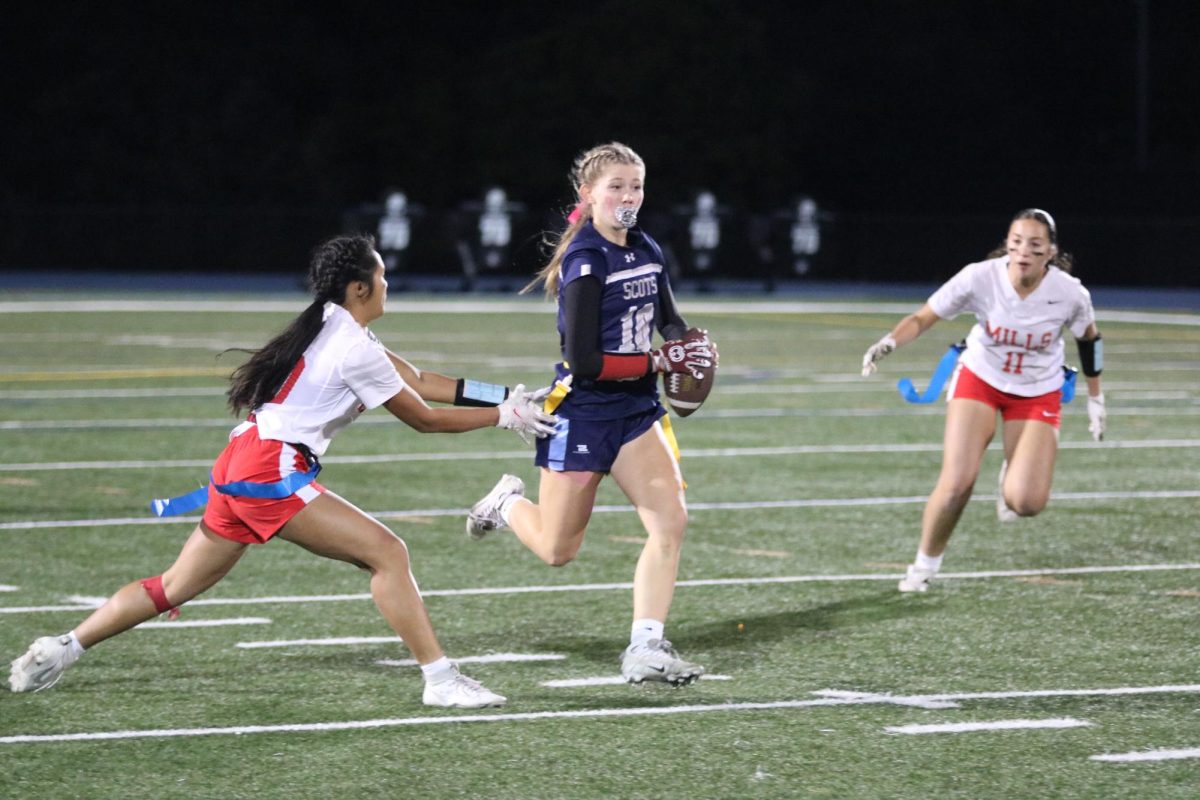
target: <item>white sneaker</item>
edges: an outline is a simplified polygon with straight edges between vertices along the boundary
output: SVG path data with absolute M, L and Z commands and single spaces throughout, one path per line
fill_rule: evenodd
M 481 499 L 470 509 L 466 523 L 466 531 L 469 537 L 475 540 L 480 540 L 490 532 L 504 528 L 506 524 L 500 513 L 501 505 L 512 495 L 524 496 L 524 483 L 518 476 L 505 474 L 490 492 Z
M 910 564 L 907 568 L 905 577 L 900 580 L 898 586 L 899 591 L 903 593 L 922 592 L 928 591 L 930 583 L 936 573 L 935 571 L 918 568 L 915 564 Z
M 706 671 L 703 667 L 681 659 L 668 640 L 653 639 L 644 643 L 630 644 L 622 655 L 621 674 L 625 681 L 632 684 L 640 684 L 647 681 L 668 683 L 674 686 L 688 685 L 699 679 Z
M 71 648 L 69 635 L 39 637 L 29 648 L 25 654 L 12 662 L 9 683 L 11 691 L 15 693 L 38 691 L 52 687 L 57 683 L 66 669 L 77 661 L 78 657 Z
M 1003 523 L 1013 522 L 1020 518 L 1016 512 L 1007 506 L 1004 495 L 1004 483 L 1007 467 L 1007 462 L 1005 459 L 1000 467 L 998 483 L 998 492 L 996 504 L 996 512 L 998 520 Z
M 456 672 L 453 678 L 435 683 L 426 682 L 423 694 L 424 705 L 468 709 L 503 706 L 506 702 L 506 697 L 492 692 L 475 680 Z

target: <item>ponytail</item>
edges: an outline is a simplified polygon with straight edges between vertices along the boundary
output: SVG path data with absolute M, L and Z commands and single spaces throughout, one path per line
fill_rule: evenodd
M 644 163 L 640 156 L 628 146 L 617 141 L 592 147 L 577 157 L 570 176 L 577 203 L 567 216 L 568 225 L 564 231 L 556 236 L 549 234 L 544 238 L 544 245 L 554 248 L 550 260 L 520 292 L 528 293 L 539 284 L 543 284 L 546 297 L 552 299 L 557 297 L 561 272 L 562 261 L 568 247 L 579 232 L 591 219 L 591 206 L 583 201 L 580 192 L 582 187 L 594 185 L 608 166 L 615 164 L 631 164 L 644 168 Z
M 335 237 L 321 244 L 313 252 L 310 264 L 308 281 L 315 299 L 283 331 L 258 350 L 231 349 L 251 353 L 250 359 L 233 371 L 226 404 L 239 417 L 243 409 L 253 410 L 272 399 L 276 395 L 303 354 L 317 337 L 324 326 L 324 309 L 327 302 L 344 304 L 347 285 L 358 280 L 372 287 L 374 272 L 377 267 L 374 238 L 368 235 Z

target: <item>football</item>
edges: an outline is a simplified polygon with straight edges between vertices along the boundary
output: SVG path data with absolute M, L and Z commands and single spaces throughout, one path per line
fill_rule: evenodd
M 719 358 L 716 345 L 710 341 L 710 346 L 713 352 L 713 366 L 701 370 L 702 377 L 698 378 L 687 372 L 672 372 L 663 374 L 663 390 L 668 405 L 679 417 L 686 417 L 698 410 L 713 389 Z M 708 336 L 707 332 L 696 328 L 690 328 L 680 340 L 684 342 L 702 340 Z

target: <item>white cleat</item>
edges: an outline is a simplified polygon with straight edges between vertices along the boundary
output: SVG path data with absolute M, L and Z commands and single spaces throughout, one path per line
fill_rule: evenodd
M 898 586 L 899 591 L 903 593 L 927 592 L 931 581 L 936 573 L 933 571 L 919 568 L 914 564 L 908 566 L 905 577 L 900 580 Z
M 1005 459 L 1000 467 L 998 483 L 998 494 L 996 504 L 996 511 L 998 520 L 1003 523 L 1013 522 L 1019 519 L 1019 515 L 1006 504 L 1004 493 L 1004 483 L 1007 467 L 1007 462 Z
M 681 659 L 668 640 L 652 639 L 645 643 L 631 644 L 622 655 L 621 674 L 625 681 L 632 684 L 641 684 L 645 682 L 662 682 L 677 686 L 688 685 L 698 680 L 705 672 L 704 667 Z
M 466 532 L 471 539 L 480 540 L 489 533 L 508 526 L 499 512 L 503 503 L 513 495 L 524 496 L 524 483 L 518 476 L 505 474 L 490 492 L 475 504 L 469 511 L 466 523 Z
M 12 662 L 9 683 L 11 691 L 15 693 L 32 692 L 50 688 L 58 682 L 64 671 L 78 659 L 70 645 L 70 637 L 66 635 L 42 637 L 36 640 L 22 656 Z
M 453 678 L 435 683 L 426 683 L 423 694 L 423 704 L 430 706 L 467 709 L 504 706 L 507 697 L 492 692 L 477 681 L 456 672 Z

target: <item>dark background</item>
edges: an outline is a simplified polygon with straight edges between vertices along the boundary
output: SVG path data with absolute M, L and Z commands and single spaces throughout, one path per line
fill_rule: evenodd
M 718 2 L 714 0 L 600 0 L 591 3 L 521 2 L 278 4 L 51 4 L 7 13 L 0 27 L 0 271 L 33 273 L 56 270 L 301 272 L 313 243 L 366 220 L 389 187 L 402 188 L 426 213 L 416 224 L 409 270 L 450 275 L 458 269 L 447 214 L 496 183 L 527 207 L 507 269 L 529 275 L 540 260 L 539 231 L 554 226 L 570 196 L 567 174 L 575 155 L 596 143 L 616 139 L 632 145 L 648 162 L 645 220 L 658 237 L 673 240 L 671 212 L 707 188 L 729 212 L 717 268 L 728 277 L 757 277 L 768 267 L 744 240 L 749 217 L 787 211 L 800 193 L 814 196 L 825 214 L 824 247 L 809 279 L 928 281 L 944 279 L 1000 242 L 1013 211 L 1039 205 L 1057 215 L 1063 248 L 1073 251 L 1085 282 L 1112 285 L 1200 286 L 1195 267 L 1200 237 L 1200 3 L 1157 0 L 914 2 Z

